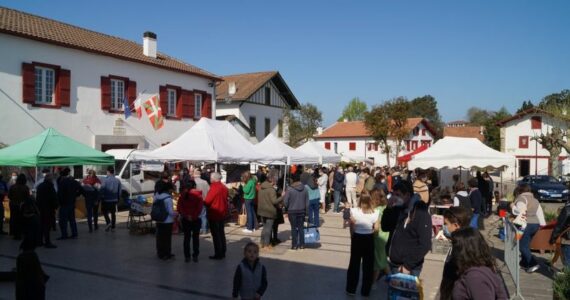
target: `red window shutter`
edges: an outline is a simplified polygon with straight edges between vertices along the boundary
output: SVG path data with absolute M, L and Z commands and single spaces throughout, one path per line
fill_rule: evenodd
M 111 89 L 110 78 L 108 77 L 101 76 L 101 109 L 104 110 L 109 111 L 111 106 Z
M 35 103 L 35 69 L 33 64 L 23 63 L 22 66 L 22 70 L 23 92 L 22 97 L 23 103 L 31 104 Z
M 541 129 L 542 127 L 542 117 L 538 116 L 533 116 L 531 119 L 531 129 Z
M 137 96 L 137 86 L 136 81 L 132 81 L 130 80 L 126 83 L 127 85 L 127 95 L 129 106 L 131 110 L 134 108 L 134 101 L 136 100 Z
M 212 102 L 211 104 L 212 99 L 211 94 L 204 93 L 203 96 L 203 103 L 201 112 L 203 117 L 211 118 L 212 116 Z
M 349 145 L 349 150 L 352 151 L 356 150 L 356 143 L 354 142 L 350 142 Z
M 60 69 L 57 72 L 56 98 L 56 105 L 62 107 L 60 106 L 70 107 L 70 70 Z
M 182 98 L 182 89 L 178 88 L 176 90 L 176 98 L 177 96 L 176 105 L 176 115 L 178 118 L 182 118 L 184 109 L 184 104 Z
M 168 107 L 167 88 L 164 86 L 160 86 L 159 89 L 159 94 L 160 100 L 159 98 L 160 106 L 162 111 L 162 115 L 165 116 L 168 114 Z
M 409 151 L 410 151 L 410 142 L 408 139 L 406 142 L 405 140 L 406 146 L 406 150 Z
M 182 106 L 181 110 L 178 115 L 182 117 L 183 118 L 191 118 L 190 107 L 190 91 L 181 89 L 180 92 L 181 93 L 179 99 L 180 103 Z
M 330 142 L 325 142 L 324 146 L 325 144 L 325 149 L 330 150 L 331 148 L 331 146 Z

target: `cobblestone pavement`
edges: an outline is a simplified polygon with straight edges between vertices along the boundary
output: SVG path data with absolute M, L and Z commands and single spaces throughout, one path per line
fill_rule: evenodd
M 92 234 L 87 233 L 87 224 L 79 223 L 80 234 L 77 240 L 57 241 L 58 249 L 38 249 L 37 251 L 46 273 L 52 277 L 47 284 L 47 299 L 183 299 L 227 299 L 231 294 L 232 279 L 236 266 L 242 258 L 242 247 L 249 240 L 259 241 L 259 230 L 251 235 L 242 233 L 241 229 L 232 224 L 225 229 L 228 234 L 228 255 L 224 261 L 211 261 L 207 257 L 213 253 L 210 235 L 201 236 L 200 263 L 183 263 L 182 236 L 173 236 L 173 252 L 177 255 L 175 260 L 164 262 L 155 257 L 154 235 L 130 235 L 125 226 L 126 217 L 123 212 L 119 218 L 122 222 L 114 233 L 107 233 L 101 230 Z M 290 252 L 289 229 L 288 223 L 280 226 L 280 237 L 284 242 L 271 252 L 261 254 L 261 260 L 268 270 L 269 287 L 264 299 L 357 299 L 345 295 L 346 269 L 348 265 L 350 240 L 348 230 L 342 228 L 342 216 L 325 214 L 320 232 L 322 244 L 319 248 Z M 443 265 L 443 255 L 428 254 L 421 278 L 424 284 L 425 299 L 433 299 L 437 293 Z M 8 270 L 15 266 L 15 259 L 18 253 L 18 242 L 10 240 L 5 236 L 0 236 L 0 270 Z M 12 283 L 0 283 L 0 299 L 13 299 L 14 288 Z M 381 280 L 370 298 L 383 299 L 386 294 L 386 285 Z

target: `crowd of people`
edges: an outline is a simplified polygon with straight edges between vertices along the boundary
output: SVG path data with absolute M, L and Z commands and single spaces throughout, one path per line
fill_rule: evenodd
M 172 239 L 174 224 L 178 223 L 183 236 L 184 262 L 198 262 L 200 251 L 200 235 L 210 231 L 214 248 L 213 260 L 223 260 L 226 256 L 225 226 L 233 211 L 246 211 L 244 234 L 251 234 L 261 227 L 260 246 L 251 242 L 244 248 L 244 258 L 237 268 L 234 277 L 233 297 L 260 298 L 267 288 L 267 271 L 259 261 L 259 251 L 269 251 L 279 243 L 278 228 L 287 216 L 291 229 L 291 251 L 305 249 L 305 227 L 320 227 L 322 214 L 342 215 L 350 230 L 350 258 L 346 276 L 346 294 L 355 295 L 362 275 L 360 295 L 369 296 L 377 281 L 385 275 L 401 273 L 420 277 L 425 257 L 432 247 L 433 226 L 429 206 L 434 200 L 434 191 L 438 188 L 437 175 L 430 171 L 411 171 L 394 168 L 321 167 L 312 169 L 292 166 L 287 177 L 276 169 L 261 167 L 253 174 L 245 170 L 237 183 L 224 184 L 220 173 L 205 170 L 184 168 L 175 175 L 165 171 L 155 185 L 153 212 L 163 215 L 156 220 L 156 255 L 161 260 L 173 260 Z M 91 169 L 80 182 L 71 177 L 69 168 L 60 169 L 58 178 L 45 169 L 31 192 L 26 175 L 14 173 L 6 183 L 0 178 L 0 197 L 9 199 L 10 214 L 9 233 L 15 240 L 21 240 L 22 265 L 34 264 L 37 286 L 45 286 L 46 277 L 33 250 L 37 247 L 56 248 L 50 236 L 58 220 L 60 235 L 57 240 L 78 239 L 78 232 L 75 211 L 76 197 L 84 195 L 89 234 L 98 230 L 99 210 L 104 214 L 106 232 L 115 232 L 117 205 L 121 196 L 121 181 L 115 177 L 113 167 L 108 167 L 106 177 L 100 178 Z M 502 196 L 493 190 L 494 185 L 488 173 L 477 173 L 476 177 L 469 179 L 466 186 L 455 176 L 452 193 L 440 193 L 437 201 L 448 202 L 451 207 L 443 212 L 442 236 L 451 241 L 451 248 L 446 259 L 439 291 L 439 299 L 505 299 L 509 296 L 497 272 L 495 261 L 485 240 L 479 231 L 481 219 L 492 214 L 492 199 L 499 200 Z M 530 242 L 540 227 L 545 224 L 542 208 L 526 183 L 515 188 L 511 212 L 523 232 L 520 242 L 521 267 L 531 274 L 541 267 L 530 251 Z M 561 244 L 563 260 L 567 267 L 570 261 L 570 204 L 566 204 L 560 214 L 550 242 Z M 0 215 L 3 224 L 4 212 L 2 207 Z M 178 197 L 176 206 L 174 199 L 176 193 Z

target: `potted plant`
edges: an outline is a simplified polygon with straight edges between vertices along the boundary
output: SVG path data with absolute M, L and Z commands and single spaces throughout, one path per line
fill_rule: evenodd
M 554 251 L 555 249 L 554 245 L 551 245 L 549 242 L 553 229 L 556 223 L 557 214 L 553 212 L 547 211 L 543 208 L 546 224 L 546 225 L 541 227 L 535 235 L 532 240 L 530 245 L 530 249 L 540 251 L 541 254 L 547 251 Z
M 566 266 L 559 274 L 555 276 L 553 283 L 553 299 L 558 300 L 570 300 L 570 268 Z

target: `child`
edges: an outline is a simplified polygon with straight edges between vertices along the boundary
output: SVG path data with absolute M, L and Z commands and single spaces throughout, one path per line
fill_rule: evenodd
M 267 289 L 267 284 L 266 269 L 259 261 L 259 247 L 256 243 L 250 242 L 244 247 L 244 258 L 237 268 L 234 276 L 232 297 L 238 300 L 238 293 L 242 299 L 259 300 Z

